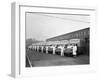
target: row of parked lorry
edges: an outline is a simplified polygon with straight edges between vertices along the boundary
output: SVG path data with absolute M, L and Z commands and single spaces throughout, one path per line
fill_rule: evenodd
M 76 39 L 72 39 L 68 40 L 64 40 L 58 41 L 54 41 L 42 42 L 34 43 L 28 47 L 28 49 L 40 52 L 46 53 L 57 54 L 62 56 L 66 55 L 71 56 L 81 54 L 84 52 L 84 47 L 86 47 L 82 44 L 84 44 L 84 40 Z

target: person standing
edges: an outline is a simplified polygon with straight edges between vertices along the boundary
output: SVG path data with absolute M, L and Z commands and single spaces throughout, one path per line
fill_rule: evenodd
M 48 46 L 46 46 L 46 53 L 48 53 Z
M 42 54 L 43 52 L 43 48 L 44 48 L 42 44 L 41 49 Z
M 54 55 L 55 53 L 55 46 L 52 46 L 53 52 Z
M 73 46 L 73 56 L 76 57 L 77 55 L 77 45 L 75 43 Z
M 59 47 L 61 50 L 61 56 L 64 56 L 64 47 L 63 46 L 59 46 Z

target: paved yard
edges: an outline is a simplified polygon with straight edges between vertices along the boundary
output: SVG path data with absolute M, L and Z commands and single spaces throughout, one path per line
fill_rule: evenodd
M 26 52 L 26 56 L 27 56 L 30 62 L 33 67 L 46 66 L 51 66 L 64 65 L 76 65 L 85 64 L 89 64 L 89 56 L 85 55 L 78 55 L 80 56 L 73 58 L 75 57 L 68 57 L 66 56 L 62 57 L 59 55 L 48 54 L 34 51 L 30 50 L 27 50 Z M 29 67 L 28 65 L 27 67 Z

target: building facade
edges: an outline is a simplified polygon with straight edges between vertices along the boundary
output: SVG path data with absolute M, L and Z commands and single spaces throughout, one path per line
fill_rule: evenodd
M 53 41 L 64 40 L 68 40 L 77 38 L 80 39 L 84 39 L 88 38 L 89 39 L 90 32 L 90 28 L 87 28 L 83 29 L 76 31 L 65 34 L 54 37 L 47 39 L 45 40 L 48 41 Z
M 82 48 L 81 52 L 82 52 L 89 55 L 89 49 L 90 45 L 89 47 L 90 43 L 90 28 L 87 28 L 83 29 L 76 31 L 65 34 L 54 37 L 48 39 L 45 41 L 56 41 L 65 40 L 76 39 L 80 39 L 81 41 L 81 48 Z

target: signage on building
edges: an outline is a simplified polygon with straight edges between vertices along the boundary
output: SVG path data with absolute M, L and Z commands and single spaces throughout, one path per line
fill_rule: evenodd
M 80 39 L 72 39 L 68 41 L 71 43 L 79 43 L 80 41 Z

